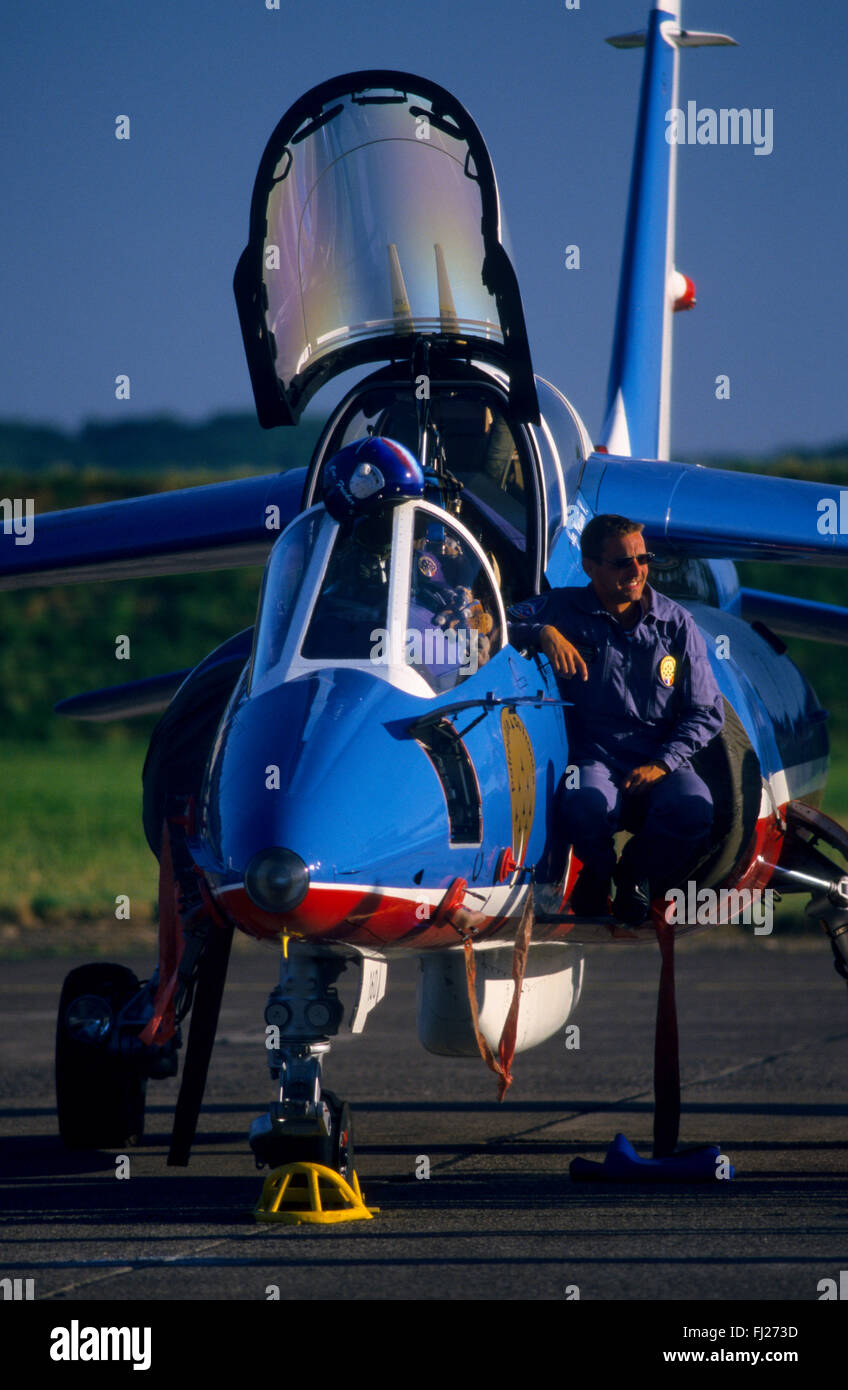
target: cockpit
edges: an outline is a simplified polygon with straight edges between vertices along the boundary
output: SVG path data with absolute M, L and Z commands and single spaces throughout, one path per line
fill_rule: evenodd
M 275 543 L 267 565 L 260 603 L 250 678 L 251 693 L 328 667 L 366 670 L 399 688 L 425 698 L 453 689 L 485 665 L 507 640 L 503 602 L 489 562 L 471 532 L 441 508 L 421 498 L 337 522 L 319 505 L 296 518 Z
M 385 364 L 354 387 L 332 413 L 308 469 L 300 516 L 277 542 L 269 561 L 252 662 L 252 688 L 330 665 L 367 665 L 396 685 L 426 696 L 455 687 L 505 643 L 504 606 L 540 591 L 552 546 L 566 523 L 566 471 L 581 466 L 592 445 L 565 402 L 543 383 L 549 420 L 541 415 L 517 279 L 504 242 L 502 211 L 489 152 L 471 117 L 447 90 L 408 73 L 379 70 L 341 75 L 314 88 L 285 113 L 267 144 L 254 184 L 249 239 L 236 270 L 235 292 L 258 415 L 263 427 L 296 424 L 314 394 L 332 379 L 367 363 Z M 365 517 L 331 517 L 318 510 L 330 460 L 366 435 L 396 441 L 450 485 L 386 508 L 383 528 Z
M 432 397 L 428 404 L 429 446 L 437 439 L 440 466 L 457 485 L 451 508 L 476 539 L 488 559 L 506 606 L 536 591 L 545 501 L 529 432 L 511 420 L 503 393 L 480 378 L 432 385 Z M 320 497 L 324 464 L 333 453 L 368 433 L 394 438 L 416 455 L 421 451 L 420 405 L 410 384 L 394 377 L 383 384 L 362 383 L 338 408 L 311 463 L 305 497 L 306 504 Z

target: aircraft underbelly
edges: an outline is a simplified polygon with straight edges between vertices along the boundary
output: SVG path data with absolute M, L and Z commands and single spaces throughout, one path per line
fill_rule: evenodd
M 463 952 L 431 952 L 420 958 L 417 997 L 417 1020 L 419 1039 L 426 1050 L 437 1055 L 477 1057 L 479 1052 L 471 1018 Z M 522 987 L 515 1052 L 523 1052 L 547 1040 L 565 1025 L 579 1003 L 583 976 L 583 954 L 555 944 L 531 948 Z M 496 1053 L 514 992 L 511 946 L 477 952 L 476 967 L 476 989 L 480 1032 Z

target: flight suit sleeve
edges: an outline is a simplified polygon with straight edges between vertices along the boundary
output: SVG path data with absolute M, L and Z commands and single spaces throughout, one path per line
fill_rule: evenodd
M 685 764 L 720 732 L 724 722 L 724 704 L 712 671 L 703 638 L 693 620 L 688 619 L 682 633 L 683 651 L 680 663 L 680 695 L 677 707 L 677 717 L 668 739 L 661 747 L 655 760 L 663 764 L 672 773 Z
M 512 646 L 519 650 L 527 648 L 539 651 L 541 629 L 551 621 L 549 614 L 553 593 L 547 593 L 521 602 L 510 607 L 507 612 L 509 640 Z

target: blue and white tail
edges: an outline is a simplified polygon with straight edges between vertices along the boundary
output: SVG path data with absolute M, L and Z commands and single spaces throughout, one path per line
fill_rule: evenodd
M 599 442 L 612 454 L 661 460 L 669 457 L 672 316 L 675 309 L 694 305 L 694 287 L 674 269 L 676 194 L 676 143 L 670 143 L 668 113 L 678 107 L 679 48 L 735 43 L 729 36 L 683 30 L 680 23 L 680 0 L 657 0 L 651 13 L 647 31 L 613 37 L 607 41 L 618 48 L 646 47 L 605 418 Z

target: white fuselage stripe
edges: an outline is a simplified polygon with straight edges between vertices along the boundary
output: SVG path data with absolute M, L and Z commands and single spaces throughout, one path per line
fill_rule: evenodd
M 761 819 L 773 813 L 772 797 L 778 806 L 784 806 L 789 801 L 800 797 L 824 785 L 827 768 L 827 759 L 820 759 L 779 770 L 764 778 L 759 815 Z

